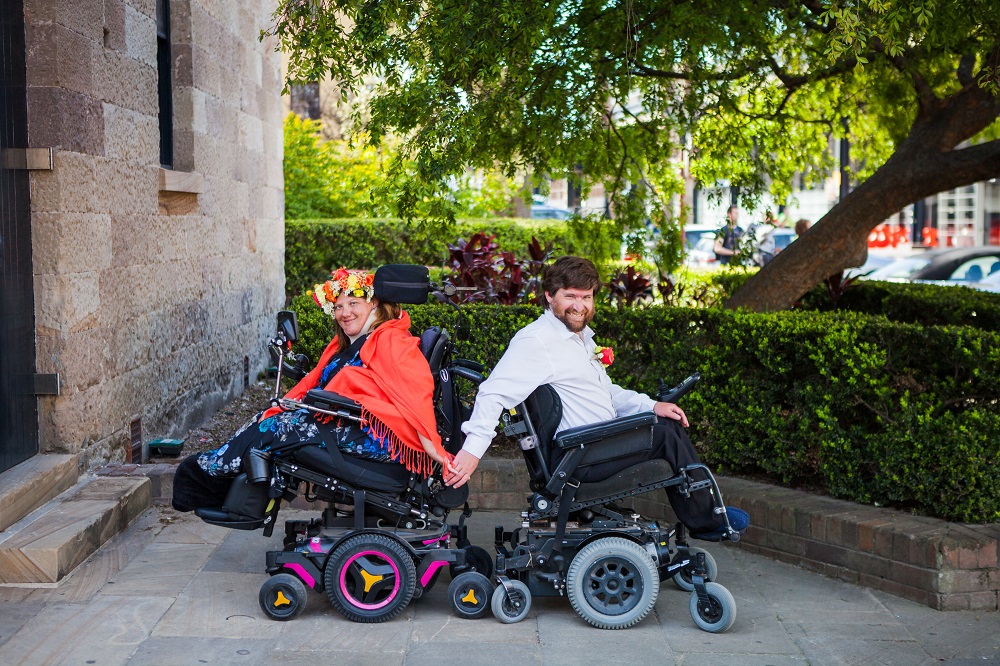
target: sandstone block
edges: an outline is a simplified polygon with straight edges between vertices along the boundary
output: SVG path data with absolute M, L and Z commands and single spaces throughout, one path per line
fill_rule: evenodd
M 95 61 L 95 53 L 102 41 L 88 37 L 75 30 L 56 24 L 55 29 L 55 42 L 58 54 L 57 71 L 57 86 L 89 96 L 94 94 L 93 66 Z
M 104 44 L 106 48 L 121 52 L 126 49 L 126 29 L 125 6 L 123 0 L 104 0 Z
M 107 157 L 141 165 L 157 164 L 159 160 L 159 129 L 157 117 L 139 113 L 113 104 L 104 104 L 103 108 L 105 153 Z
M 128 57 L 153 68 L 157 67 L 157 40 L 156 23 L 153 17 L 144 14 L 130 6 L 125 7 L 125 51 Z

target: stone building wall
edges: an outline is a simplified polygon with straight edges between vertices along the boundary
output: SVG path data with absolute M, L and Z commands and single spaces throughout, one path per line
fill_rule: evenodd
M 32 238 L 38 373 L 60 373 L 60 395 L 39 398 L 39 436 L 41 452 L 87 452 L 88 465 L 124 458 L 133 418 L 142 418 L 143 439 L 178 435 L 244 388 L 244 356 L 249 357 L 251 382 L 265 363 L 263 343 L 283 302 L 283 203 L 280 59 L 271 40 L 257 41 L 274 8 L 274 0 L 174 0 L 170 2 L 175 160 L 173 170 L 160 169 L 155 0 L 25 0 L 29 147 L 53 149 L 53 169 L 31 173 Z

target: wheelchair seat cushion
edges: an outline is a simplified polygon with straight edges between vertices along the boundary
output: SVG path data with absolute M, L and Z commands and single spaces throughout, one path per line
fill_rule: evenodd
M 293 461 L 311 471 L 335 478 L 349 485 L 365 489 L 394 493 L 402 492 L 406 487 L 410 478 L 410 472 L 399 463 L 374 461 L 343 454 L 339 451 L 317 446 L 306 446 L 293 452 L 290 457 Z
M 575 501 L 587 501 L 604 497 L 609 497 L 616 494 L 633 490 L 665 480 L 675 475 L 670 463 L 662 459 L 654 459 L 627 468 L 599 482 L 581 483 L 575 494 Z

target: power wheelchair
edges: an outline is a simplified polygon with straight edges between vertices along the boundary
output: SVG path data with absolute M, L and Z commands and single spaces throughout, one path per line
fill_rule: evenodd
M 619 504 L 623 500 L 658 489 L 675 488 L 685 498 L 693 492 L 711 492 L 715 512 L 723 518 L 724 525 L 718 532 L 693 536 L 703 539 L 739 541 L 740 533 L 730 524 L 719 488 L 710 470 L 700 463 L 673 470 L 666 460 L 653 460 L 632 466 L 597 482 L 581 483 L 575 479 L 586 468 L 650 449 L 657 417 L 650 412 L 554 433 L 563 416 L 559 396 L 551 386 L 543 385 L 502 417 L 505 434 L 519 441 L 530 476 L 531 496 L 520 526 L 510 532 L 497 525 L 495 532 L 497 586 L 491 600 L 491 611 L 503 623 L 514 623 L 527 616 L 533 596 L 567 596 L 574 610 L 593 627 L 618 630 L 639 623 L 654 607 L 662 580 L 670 577 L 681 590 L 690 591 L 689 611 L 698 628 L 716 634 L 730 629 L 738 611 L 732 594 L 716 581 L 719 567 L 709 552 L 690 545 L 684 524 L 663 526 Z M 657 399 L 674 403 L 701 378 L 696 373 L 671 390 L 662 385 Z M 702 469 L 704 478 L 695 481 L 691 473 Z
M 266 553 L 266 571 L 270 576 L 257 595 L 263 612 L 273 620 L 291 620 L 304 610 L 309 589 L 326 594 L 333 606 L 345 617 L 356 622 L 383 622 L 396 616 L 433 586 L 445 566 L 453 575 L 448 594 L 452 607 L 460 617 L 479 617 L 489 612 L 493 560 L 487 551 L 469 543 L 465 521 L 470 514 L 467 487 L 457 489 L 444 486 L 439 469 L 430 478 L 421 478 L 400 464 L 376 462 L 342 454 L 337 447 L 304 446 L 296 449 L 268 451 L 253 450 L 245 458 L 244 471 L 234 478 L 222 508 L 196 508 L 196 514 L 207 523 L 240 530 L 262 529 L 265 537 L 272 534 L 282 502 L 289 502 L 299 496 L 328 503 L 318 519 L 285 521 L 283 549 Z M 459 426 L 470 410 L 459 397 L 465 389 L 459 382 L 481 383 L 483 366 L 454 356 L 454 346 L 447 332 L 434 326 L 423 333 L 419 344 L 435 378 L 435 411 L 444 446 L 452 455 L 461 449 L 463 436 Z M 334 393 L 314 388 L 301 402 L 279 397 L 281 376 L 304 377 L 308 358 L 290 353 L 300 334 L 295 312 L 285 311 L 278 314 L 277 334 L 269 343 L 278 371 L 271 405 L 360 422 L 361 405 Z M 425 303 L 431 288 L 426 267 L 392 264 L 381 268 L 375 274 L 375 296 L 402 304 Z M 449 512 L 463 508 L 457 524 L 448 525 Z

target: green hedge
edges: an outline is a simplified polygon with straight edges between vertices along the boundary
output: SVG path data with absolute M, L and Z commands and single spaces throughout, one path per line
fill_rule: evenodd
M 620 245 L 620 233 L 612 222 L 579 221 L 574 223 L 510 218 L 490 218 L 459 220 L 453 225 L 439 222 L 407 222 L 402 220 L 349 218 L 316 220 L 285 220 L 285 259 L 286 293 L 291 296 L 298 295 L 329 276 L 330 271 L 340 266 L 355 268 L 371 268 L 390 263 L 412 263 L 430 266 L 441 266 L 447 259 L 447 244 L 479 232 L 495 235 L 500 248 L 512 252 L 519 258 L 527 258 L 527 247 L 534 235 L 543 246 L 551 242 L 557 254 L 582 254 L 597 259 L 617 256 Z
M 803 309 L 826 311 L 836 309 L 862 313 L 882 315 L 894 321 L 932 325 L 961 325 L 995 331 L 1000 330 L 1000 294 L 985 292 L 961 286 L 944 286 L 929 284 L 895 283 L 880 281 L 859 281 L 848 288 L 834 306 L 824 288 L 820 286 L 810 292 L 802 301 Z
M 1000 334 L 970 327 L 922 327 L 854 313 L 789 312 L 769 315 L 718 310 L 653 307 L 618 312 L 602 308 L 594 322 L 598 341 L 614 346 L 617 359 L 609 372 L 618 384 L 653 393 L 661 376 L 672 385 L 697 370 L 704 379 L 682 403 L 691 421 L 690 431 L 707 463 L 720 472 L 766 476 L 778 483 L 821 488 L 832 495 L 864 503 L 888 505 L 954 520 L 984 522 L 1000 519 L 1000 475 L 995 472 L 1000 455 Z M 538 316 L 538 307 L 463 306 L 464 324 L 458 334 L 461 354 L 490 365 L 496 362 L 515 331 Z M 292 307 L 300 311 L 304 339 L 318 338 L 320 349 L 330 337 L 329 322 L 308 299 L 298 298 Z M 439 323 L 455 332 L 455 312 L 443 305 L 409 306 L 415 332 Z

